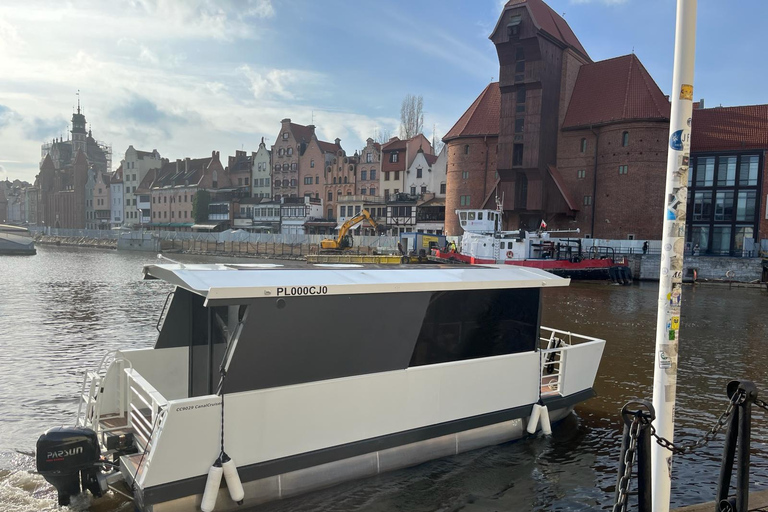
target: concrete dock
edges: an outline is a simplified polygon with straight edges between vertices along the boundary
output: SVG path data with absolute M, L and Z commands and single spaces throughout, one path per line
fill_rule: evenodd
M 749 512 L 768 512 L 768 490 L 762 490 L 764 491 L 751 492 L 749 499 Z M 711 502 L 700 504 L 683 507 L 675 510 L 672 512 L 713 512 L 715 509 L 715 504 L 714 501 Z

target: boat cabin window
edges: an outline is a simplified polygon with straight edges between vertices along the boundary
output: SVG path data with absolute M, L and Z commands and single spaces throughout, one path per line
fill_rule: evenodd
M 532 351 L 536 349 L 539 325 L 540 289 L 484 290 L 468 290 L 437 293 L 433 295 L 427 310 L 409 366 L 417 366 Z
M 500 242 L 500 249 L 505 249 L 505 244 L 507 243 L 503 242 Z
M 246 305 L 204 306 L 205 297 L 177 288 L 155 348 L 189 347 L 189 398 L 217 393 L 220 382 L 220 367 L 226 357 L 230 361 L 223 387 L 224 394 L 358 375 L 405 369 L 410 367 L 533 351 L 537 348 L 540 301 L 540 289 L 457 290 L 438 292 L 386 293 L 245 299 Z M 370 311 L 392 311 L 398 320 L 380 323 L 372 332 L 369 317 L 358 315 L 344 318 L 344 327 L 339 326 L 340 312 L 356 306 Z M 296 322 L 295 318 L 313 318 L 312 322 Z
M 189 346 L 189 397 L 212 394 L 216 392 L 220 379 L 220 368 L 228 344 L 239 322 L 243 321 L 247 306 L 226 306 L 204 307 L 204 297 L 177 287 L 165 319 L 155 347 L 157 349 L 185 346 Z
M 472 221 L 475 220 L 475 212 L 468 212 L 468 220 Z
M 460 212 L 460 219 L 462 220 L 466 220 L 467 216 L 467 213 L 465 212 Z
M 483 212 L 478 212 L 478 220 L 483 220 Z

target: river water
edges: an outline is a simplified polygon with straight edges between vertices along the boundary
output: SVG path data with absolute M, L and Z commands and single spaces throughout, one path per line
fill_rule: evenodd
M 608 510 L 612 504 L 620 437 L 619 408 L 631 398 L 651 396 L 657 287 L 653 282 L 626 287 L 595 283 L 573 283 L 569 288 L 545 290 L 543 325 L 608 339 L 595 388 L 599 396 L 577 407 L 576 413 L 557 426 L 551 438 L 534 437 L 433 462 L 262 507 L 268 511 L 317 511 L 372 512 L 399 511 Z M 34 470 L 34 448 L 37 437 L 49 426 L 73 424 L 83 369 L 94 367 L 105 352 L 116 348 L 152 346 L 156 334 L 155 325 L 169 286 L 161 282 L 141 280 L 141 265 L 155 261 L 151 254 L 40 246 L 35 257 L 0 257 L 0 511 L 26 512 L 55 509 L 55 492 Z M 729 379 L 752 379 L 760 388 L 768 390 L 768 294 L 764 290 L 717 287 L 685 287 L 683 297 L 676 441 L 693 441 L 711 426 L 725 407 L 724 389 Z M 714 496 L 723 436 L 692 455 L 674 458 L 673 506 L 712 500 Z M 758 410 L 754 411 L 751 479 L 755 488 L 768 488 L 768 416 Z M 123 498 L 109 497 L 92 504 L 92 511 L 132 511 L 132 505 Z M 73 503 L 72 509 L 87 509 L 87 498 Z M 184 261 L 212 261 L 208 258 L 179 256 Z

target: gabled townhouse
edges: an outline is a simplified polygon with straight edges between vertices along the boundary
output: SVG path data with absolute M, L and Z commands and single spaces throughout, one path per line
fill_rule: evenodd
M 138 206 L 135 194 L 136 190 L 150 169 L 157 169 L 161 167 L 163 163 L 161 156 L 155 148 L 150 152 L 146 151 L 136 150 L 131 144 L 126 151 L 124 158 L 121 162 L 121 166 L 123 170 L 123 191 L 125 208 L 124 223 L 128 226 L 138 225 L 140 223 Z
M 274 200 L 283 197 L 299 197 L 299 172 L 300 158 L 305 152 L 314 134 L 314 125 L 305 126 L 293 123 L 287 118 L 281 121 L 281 128 L 275 143 L 271 148 L 272 182 L 272 192 Z
M 416 157 L 420 147 L 425 154 L 432 154 L 433 150 L 429 141 L 422 133 L 407 140 L 402 140 L 397 137 L 393 137 L 381 147 L 381 173 L 379 187 L 383 192 L 385 199 L 392 195 L 406 191 L 406 172 Z
M 193 229 L 212 230 L 229 225 L 232 218 L 230 203 L 233 193 L 237 187 L 233 187 L 228 171 L 221 164 L 219 152 L 213 151 L 210 157 L 194 159 L 187 158 L 173 162 L 166 161 L 161 169 L 148 173 L 138 189 L 142 205 L 148 205 L 151 213 L 149 227 L 156 229 L 187 231 Z M 195 195 L 202 190 L 209 193 L 210 203 L 226 203 L 227 220 L 218 219 L 209 223 L 209 208 L 205 207 L 205 212 L 198 216 L 203 221 L 196 224 L 193 209 Z M 223 212 L 217 211 L 216 216 Z
M 244 151 L 236 149 L 235 156 L 229 156 L 228 159 L 227 169 L 229 173 L 232 185 L 244 191 L 243 195 L 249 196 L 251 193 L 251 182 L 253 171 L 254 161 L 253 154 L 249 155 Z
M 251 180 L 252 186 L 251 196 L 257 198 L 266 199 L 272 197 L 272 179 L 271 153 L 266 147 L 263 136 L 258 149 L 259 150 L 252 154 L 253 163 Z
M 335 219 L 336 206 L 341 198 L 355 195 L 358 155 L 347 156 L 340 144 L 340 139 L 336 138 L 333 144 L 320 141 L 320 147 L 323 149 L 326 161 L 324 207 L 326 214 L 326 219 L 331 220 Z
M 357 193 L 363 196 L 375 196 L 380 195 L 381 189 L 379 186 L 379 181 L 381 170 L 381 144 L 376 142 L 371 138 L 366 139 L 366 145 L 362 150 L 359 156 L 358 171 L 358 180 L 357 178 L 358 188 Z
M 110 177 L 110 223 L 113 228 L 121 226 L 124 220 L 124 207 L 123 170 L 121 165 Z

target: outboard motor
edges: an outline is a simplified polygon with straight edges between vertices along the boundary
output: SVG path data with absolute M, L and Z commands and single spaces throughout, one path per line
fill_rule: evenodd
M 38 439 L 36 449 L 36 469 L 58 492 L 58 502 L 60 506 L 69 505 L 71 496 L 76 496 L 81 491 L 90 490 L 95 497 L 100 497 L 103 491 L 99 476 L 100 472 L 98 465 L 100 454 L 100 449 L 97 434 L 91 429 L 84 427 L 55 427 L 48 430 Z

